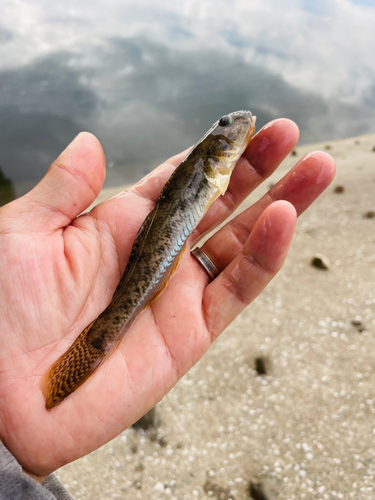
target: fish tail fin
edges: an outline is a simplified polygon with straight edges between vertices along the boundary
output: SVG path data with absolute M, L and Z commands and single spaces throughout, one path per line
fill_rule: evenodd
M 46 401 L 46 409 L 49 410 L 61 403 L 68 395 L 72 393 L 90 377 L 107 356 L 104 349 L 96 348 L 89 342 L 88 333 L 94 321 L 83 331 L 72 345 L 48 370 L 42 378 L 40 386 Z

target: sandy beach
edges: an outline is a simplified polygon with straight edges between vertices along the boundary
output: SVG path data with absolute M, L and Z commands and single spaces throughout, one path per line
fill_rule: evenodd
M 211 498 L 221 500 L 262 500 L 337 499 L 374 500 L 375 493 L 375 133 L 364 136 L 297 147 L 273 176 L 247 199 L 241 210 L 256 200 L 304 155 L 317 149 L 329 152 L 337 162 L 337 175 L 331 186 L 299 220 L 290 253 L 282 270 L 260 297 L 227 329 L 203 358 L 156 407 L 149 430 L 131 428 L 96 452 L 59 470 L 56 474 L 76 500 L 101 500 L 105 498 L 131 500 L 185 500 Z M 328 269 L 311 266 L 312 259 L 320 254 Z M 103 190 L 97 201 L 105 199 L 122 189 Z

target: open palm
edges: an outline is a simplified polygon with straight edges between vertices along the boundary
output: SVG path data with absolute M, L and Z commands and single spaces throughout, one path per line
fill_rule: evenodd
M 79 334 L 108 304 L 125 267 L 135 235 L 154 204 L 164 184 L 184 155 L 178 155 L 162 165 L 130 190 L 102 203 L 85 215 L 76 217 L 93 202 L 102 187 L 105 173 L 105 158 L 99 142 L 90 134 L 82 133 L 58 158 L 39 185 L 27 195 L 0 209 L 0 438 L 27 471 L 39 476 L 43 476 L 99 447 L 124 430 L 161 399 L 203 354 L 218 335 L 261 291 L 280 268 L 284 260 L 294 231 L 295 219 L 329 184 L 334 174 L 334 163 L 329 155 L 319 152 L 306 157 L 258 202 L 223 228 L 203 246 L 221 273 L 212 283 L 199 263 L 186 251 L 177 272 L 162 295 L 141 314 L 115 353 L 80 389 L 51 411 L 47 412 L 39 381 L 53 362 L 68 348 Z M 255 187 L 273 172 L 298 141 L 298 129 L 289 120 L 278 120 L 269 124 L 255 136 L 234 171 L 228 192 L 211 207 L 189 244 L 224 220 Z

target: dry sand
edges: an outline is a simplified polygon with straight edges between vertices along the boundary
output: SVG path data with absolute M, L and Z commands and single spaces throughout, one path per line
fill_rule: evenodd
M 333 500 L 340 499 L 375 500 L 375 157 L 375 134 L 360 137 L 300 147 L 284 163 L 276 174 L 245 203 L 250 204 L 302 156 L 316 149 L 327 150 L 336 159 L 338 171 L 332 186 L 299 220 L 293 244 L 284 268 L 267 289 L 226 331 L 203 358 L 156 407 L 155 427 L 147 431 L 130 429 L 95 453 L 59 470 L 57 474 L 76 500 L 122 499 L 127 500 L 171 499 L 175 500 L 206 499 L 237 500 L 310 499 Z M 328 271 L 312 267 L 311 260 L 319 252 L 331 262 Z M 257 375 L 256 357 L 259 371 L 266 367 L 267 375 Z

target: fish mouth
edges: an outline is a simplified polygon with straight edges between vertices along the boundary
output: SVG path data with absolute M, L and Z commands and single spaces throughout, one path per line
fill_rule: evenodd
M 250 111 L 246 111 L 246 114 L 250 122 L 249 134 L 247 142 L 247 144 L 248 146 L 250 142 L 255 131 L 255 126 L 257 118 L 255 114 L 254 116 Z
M 250 121 L 251 127 L 254 127 L 256 122 L 257 116 L 252 114 L 250 111 L 246 111 L 246 113 Z
M 250 121 L 251 126 L 253 127 L 255 124 L 257 117 L 250 112 L 252 111 L 246 110 L 242 110 L 240 111 L 234 112 L 231 114 L 236 115 L 246 115 Z

